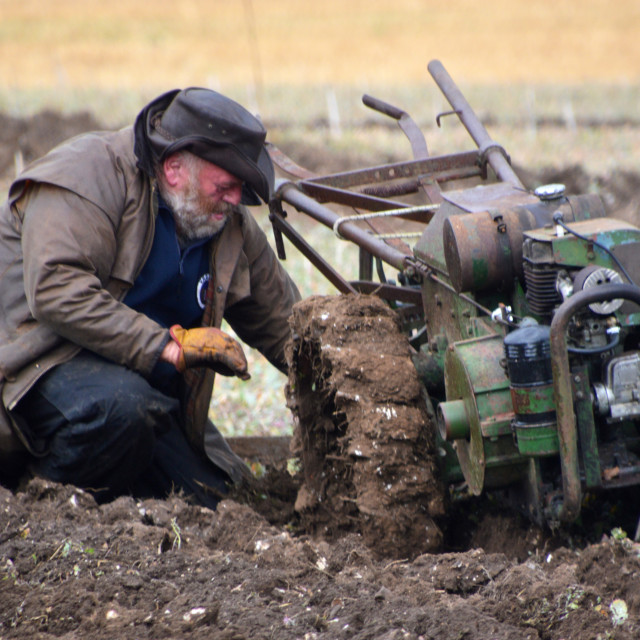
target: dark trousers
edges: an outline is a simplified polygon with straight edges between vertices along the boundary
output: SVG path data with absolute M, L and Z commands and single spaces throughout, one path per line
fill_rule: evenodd
M 139 498 L 153 497 L 164 498 L 173 490 L 181 490 L 203 505 L 213 508 L 227 491 L 228 476 L 189 444 L 180 426 L 180 407 L 178 399 L 160 391 L 139 374 L 87 351 L 83 351 L 69 362 L 59 365 L 44 375 L 20 402 L 16 410 L 25 422 L 34 442 L 44 453 L 32 461 L 31 468 L 34 473 L 57 482 L 73 484 L 92 491 L 99 501 L 106 501 L 124 493 Z

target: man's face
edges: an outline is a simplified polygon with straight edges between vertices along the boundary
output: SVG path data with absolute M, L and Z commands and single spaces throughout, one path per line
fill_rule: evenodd
M 182 153 L 168 158 L 163 165 L 163 179 L 159 180 L 160 193 L 174 213 L 178 236 L 182 244 L 188 244 L 198 240 L 209 238 L 220 232 L 227 222 L 233 207 L 240 203 L 242 194 L 242 181 L 218 166 L 193 156 L 189 157 Z

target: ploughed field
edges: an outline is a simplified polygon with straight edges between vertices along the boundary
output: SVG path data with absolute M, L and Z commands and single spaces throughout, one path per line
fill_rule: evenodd
M 632 542 L 640 509 L 640 490 L 591 500 L 577 526 L 554 532 L 541 530 L 502 508 L 492 497 L 450 504 L 434 490 L 427 497 L 409 489 L 398 493 L 387 518 L 381 511 L 375 484 L 366 466 L 334 476 L 337 483 L 323 489 L 331 508 L 304 515 L 310 498 L 291 459 L 268 462 L 256 484 L 224 501 L 214 513 L 175 496 L 165 501 L 121 499 L 99 506 L 87 492 L 33 478 L 14 491 L 0 487 L 0 638 L 243 638 L 526 639 L 634 639 L 640 637 L 640 544 Z M 19 147 L 26 162 L 59 139 L 99 125 L 90 116 L 64 117 L 49 112 L 26 120 L 0 118 L 0 169 L 3 187 L 9 183 Z M 574 193 L 596 183 L 611 210 L 622 210 L 627 220 L 636 217 L 638 176 L 629 172 L 593 177 L 575 165 L 569 169 L 549 167 L 526 179 L 541 182 L 564 181 Z M 357 482 L 366 485 L 373 522 L 355 524 L 348 496 Z M 332 314 L 333 324 L 354 323 L 351 314 L 367 317 L 367 302 L 349 305 L 348 313 L 334 301 L 314 317 Z M 368 381 L 377 395 L 392 383 L 391 374 L 378 366 Z M 403 357 L 385 334 L 386 319 L 374 334 L 393 359 Z M 353 358 L 338 354 L 330 362 L 334 378 L 354 365 Z M 298 318 L 298 334 L 330 330 L 329 326 L 311 326 L 305 314 Z M 344 349 L 373 338 L 364 325 Z M 362 421 L 363 447 L 369 434 L 366 416 L 353 415 L 349 420 Z M 412 522 L 411 501 L 429 505 Z M 357 380 L 346 375 L 351 385 L 344 393 L 360 393 Z M 329 159 L 314 155 L 321 168 L 327 169 Z

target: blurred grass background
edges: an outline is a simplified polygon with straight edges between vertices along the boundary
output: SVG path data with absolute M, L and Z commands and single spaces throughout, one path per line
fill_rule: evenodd
M 640 8 L 635 0 L 489 0 L 319 0 L 310 3 L 297 0 L 57 0 L 46 4 L 40 0 L 0 0 L 0 75 L 8 86 L 71 87 L 147 90 L 172 84 L 219 83 L 225 91 L 229 85 L 252 83 L 258 90 L 272 86 L 372 83 L 391 85 L 425 83 L 425 63 L 434 56 L 443 59 L 459 82 L 498 83 L 505 82 L 578 84 L 592 80 L 618 83 L 637 78 L 638 25 Z
M 360 96 L 367 92 L 407 110 L 424 130 L 432 155 L 472 148 L 467 133 L 450 117 L 437 129 L 434 116 L 449 108 L 426 72 L 428 60 L 439 57 L 493 136 L 511 155 L 514 163 L 528 168 L 582 166 L 592 177 L 622 171 L 640 171 L 640 4 L 635 0 L 425 0 L 368 0 L 301 2 L 297 0 L 65 0 L 0 0 L 0 111 L 23 118 L 47 108 L 64 113 L 91 112 L 106 128 L 129 124 L 143 105 L 161 92 L 177 87 L 200 85 L 222 91 L 259 115 L 268 127 L 270 140 L 289 152 L 296 161 L 330 171 L 344 168 L 345 159 L 354 165 L 375 164 L 410 157 L 409 144 L 392 122 L 362 107 Z M 284 433 L 291 428 L 282 393 L 284 378 L 254 353 L 249 353 L 252 381 L 245 383 L 218 377 L 211 415 L 225 433 Z M 348 277 L 355 277 L 356 251 L 307 220 L 301 222 L 305 235 Z M 289 245 L 287 267 L 305 295 L 334 291 Z M 256 211 L 256 216 L 270 236 L 265 209 Z

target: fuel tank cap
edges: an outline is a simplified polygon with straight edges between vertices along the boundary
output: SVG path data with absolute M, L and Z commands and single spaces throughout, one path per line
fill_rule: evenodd
M 560 198 L 564 196 L 566 188 L 564 184 L 558 183 L 551 183 L 553 184 L 541 185 L 534 190 L 534 195 L 538 197 L 541 200 L 546 201 Z

